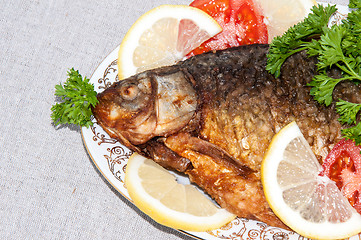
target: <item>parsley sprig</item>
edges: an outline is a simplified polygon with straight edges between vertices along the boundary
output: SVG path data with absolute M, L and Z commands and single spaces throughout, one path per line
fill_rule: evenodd
M 291 27 L 281 36 L 275 37 L 272 42 L 269 50 L 267 66 L 266 69 L 279 78 L 281 71 L 281 67 L 288 57 L 298 52 L 305 50 L 307 50 L 310 43 L 310 38 L 320 36 L 323 32 L 325 28 L 328 24 L 330 18 L 338 9 L 334 6 L 327 6 L 326 8 L 321 5 L 317 6 L 313 6 L 311 10 L 312 10 L 308 17 L 301 22 Z
M 51 109 L 52 111 L 51 117 L 55 125 L 64 124 L 75 124 L 80 126 L 84 126 L 88 127 L 92 125 L 91 117 L 92 115 L 91 106 L 95 106 L 98 102 L 96 97 L 97 93 L 95 92 L 93 84 L 89 84 L 89 79 L 85 77 L 83 79 L 79 72 L 74 70 L 74 67 L 68 71 L 68 78 L 64 84 L 65 85 L 59 84 L 55 86 L 55 95 L 60 97 L 62 102 L 54 104 Z
M 361 35 L 361 0 L 350 0 L 349 8 L 355 8 L 341 24 L 337 25 L 328 26 L 330 18 L 338 9 L 334 6 L 314 6 L 310 15 L 302 22 L 290 28 L 284 35 L 275 38 L 271 44 L 268 56 L 267 69 L 278 78 L 281 73 L 281 67 L 288 57 L 298 52 L 306 50 L 309 56 L 315 56 L 318 60 L 317 67 L 318 73 L 308 85 L 312 87 L 310 93 L 316 101 L 327 106 L 331 104 L 333 100 L 332 96 L 335 86 L 342 81 L 351 81 L 358 85 L 361 81 L 361 41 L 359 40 Z M 343 124 L 347 124 L 351 126 L 342 130 L 344 137 L 349 139 L 353 139 L 357 144 L 361 144 L 361 122 L 357 123 L 357 117 L 361 111 L 361 104 L 352 103 L 339 99 L 336 102 L 336 109 L 340 116 L 339 121 Z M 335 67 L 341 70 L 342 74 L 342 78 L 333 78 L 326 74 L 331 67 Z

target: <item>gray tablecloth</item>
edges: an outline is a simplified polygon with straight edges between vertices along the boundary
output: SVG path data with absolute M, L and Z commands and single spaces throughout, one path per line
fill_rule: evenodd
M 79 127 L 66 127 L 54 128 L 50 118 L 50 109 L 55 100 L 54 93 L 54 85 L 65 81 L 67 70 L 72 67 L 76 68 L 84 75 L 90 77 L 99 64 L 120 42 L 131 24 L 143 13 L 152 8 L 161 4 L 190 4 L 188 0 L 134 0 L 128 1 L 45 0 L 12 1 L 0 0 L 0 167 L 0 239 L 191 239 L 182 233 L 159 225 L 134 207 L 104 179 L 93 164 L 84 147 Z M 347 0 L 332 0 L 333 3 L 348 4 Z

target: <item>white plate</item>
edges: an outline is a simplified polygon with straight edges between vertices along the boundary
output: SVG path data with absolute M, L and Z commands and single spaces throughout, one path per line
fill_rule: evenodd
M 98 169 L 101 173 L 114 188 L 132 203 L 124 183 L 125 169 L 128 159 L 132 152 L 127 148 L 114 139 L 110 138 L 106 132 L 93 120 L 94 124 L 91 128 L 82 127 L 82 137 L 87 150 L 91 158 Z M 221 229 L 205 232 L 184 232 L 184 233 L 197 239 L 215 240 L 224 239 L 297 239 L 305 239 L 293 232 L 278 228 L 272 227 L 260 222 L 241 218 L 237 218 Z M 118 80 L 117 73 L 117 65 L 118 47 L 109 54 L 98 67 L 92 76 L 89 82 L 93 83 L 97 92 L 101 92 L 113 82 Z M 342 17 L 344 17 L 349 8 L 342 6 L 338 6 L 340 14 L 334 19 L 339 22 Z M 361 239 L 361 234 L 360 234 L 351 238 L 352 239 Z

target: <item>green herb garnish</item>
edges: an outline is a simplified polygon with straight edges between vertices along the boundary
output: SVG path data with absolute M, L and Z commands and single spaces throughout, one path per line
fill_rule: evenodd
M 328 27 L 329 21 L 332 15 L 337 11 L 336 7 L 331 5 L 325 6 L 320 5 L 312 8 L 312 13 L 303 21 L 289 29 L 284 35 L 277 37 L 272 41 L 268 55 L 268 60 L 266 69 L 277 77 L 281 74 L 281 66 L 288 57 L 298 52 L 306 50 L 309 56 L 315 56 L 318 60 L 317 67 L 318 73 L 308 85 L 312 87 L 310 93 L 318 103 L 328 106 L 333 102 L 332 95 L 335 86 L 342 81 L 351 81 L 358 85 L 361 81 L 361 43 L 360 39 L 361 33 L 361 0 L 350 0 L 349 8 L 355 8 L 341 24 Z M 361 123 L 357 123 L 357 116 L 361 110 L 361 105 L 349 102 L 339 99 L 336 103 L 336 109 L 340 116 L 339 121 L 343 124 L 354 125 L 341 131 L 346 139 L 353 139 L 357 144 L 361 144 Z M 337 79 L 327 75 L 327 70 L 334 66 L 342 71 L 342 77 Z
M 352 139 L 354 140 L 356 144 L 361 144 L 361 122 L 357 123 L 357 118 L 356 120 L 357 115 L 361 110 L 361 104 L 353 103 L 348 102 L 341 99 L 336 103 L 336 109 L 340 116 L 339 121 L 342 123 L 351 125 L 351 124 L 355 125 L 355 126 L 341 130 L 342 134 L 348 139 Z
M 297 24 L 290 28 L 281 36 L 275 37 L 272 42 L 270 46 L 267 65 L 266 69 L 279 78 L 282 64 L 285 62 L 288 57 L 300 51 L 307 50 L 310 43 L 310 38 L 320 36 L 323 32 L 325 27 L 327 27 L 330 18 L 338 9 L 334 6 L 329 6 L 325 8 L 321 5 L 312 7 L 312 13 L 310 13 L 308 17 L 304 19 L 304 21 Z
M 96 97 L 97 93 L 95 92 L 93 84 L 90 84 L 88 78 L 84 77 L 84 80 L 79 73 L 72 68 L 68 72 L 68 78 L 64 84 L 65 85 L 59 84 L 55 86 L 55 95 L 61 97 L 62 102 L 54 104 L 51 109 L 52 111 L 51 117 L 55 125 L 64 124 L 75 124 L 80 126 L 84 126 L 88 127 L 92 125 L 91 117 L 92 115 L 91 106 L 95 106 L 98 102 Z
M 361 0 L 350 0 L 349 5 L 350 8 L 361 8 Z

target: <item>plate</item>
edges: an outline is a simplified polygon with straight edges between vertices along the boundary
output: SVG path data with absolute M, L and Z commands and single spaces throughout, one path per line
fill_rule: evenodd
M 84 127 L 81 130 L 83 142 L 93 162 L 105 179 L 120 193 L 132 203 L 124 183 L 125 171 L 128 159 L 132 152 L 116 140 L 109 137 L 107 133 L 96 123 L 95 119 L 93 119 L 94 126 L 88 128 Z M 212 240 L 227 239 L 299 239 L 304 239 L 303 237 L 293 232 L 278 228 L 271 227 L 264 223 L 252 220 L 241 218 L 237 218 L 220 229 L 204 232 L 190 232 L 180 231 L 196 239 Z M 117 47 L 102 61 L 91 77 L 90 82 L 93 83 L 96 91 L 100 92 L 110 86 L 114 81 L 118 81 L 117 70 L 117 60 L 119 47 Z M 338 6 L 339 11 L 332 21 L 334 23 L 340 22 L 346 15 L 349 10 L 346 6 Z M 349 239 L 361 239 L 361 233 Z

